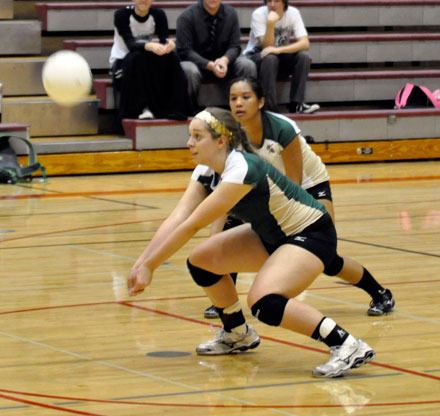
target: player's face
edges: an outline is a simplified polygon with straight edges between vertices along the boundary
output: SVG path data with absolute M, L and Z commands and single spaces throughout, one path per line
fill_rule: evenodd
M 187 143 L 189 149 L 196 164 L 204 164 L 210 166 L 212 161 L 214 160 L 219 151 L 218 140 L 213 139 L 212 135 L 207 129 L 204 121 L 194 118 L 189 125 L 189 137 Z
M 257 116 L 259 116 L 260 111 L 264 103 L 264 98 L 259 99 L 249 83 L 244 81 L 240 81 L 231 85 L 229 97 L 229 103 L 231 110 L 231 112 L 236 121 L 242 124 L 246 124 L 246 122 L 253 119 Z
M 268 0 L 267 3 L 266 3 L 269 10 L 270 11 L 274 11 L 281 16 L 283 15 L 284 11 L 284 2 L 281 0 Z

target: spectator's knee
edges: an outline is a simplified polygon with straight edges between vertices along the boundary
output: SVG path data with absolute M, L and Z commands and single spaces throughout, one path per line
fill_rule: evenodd
M 199 69 L 198 68 L 193 62 L 187 61 L 182 61 L 180 64 L 187 77 L 190 79 L 197 79 L 201 78 L 201 74 Z
M 304 51 L 301 51 L 297 53 L 297 59 L 302 63 L 305 65 L 306 65 L 310 66 L 311 62 L 311 58 L 309 54 L 308 53 Z
M 237 58 L 235 62 L 236 68 L 238 73 L 242 76 L 254 78 L 258 77 L 257 76 L 257 68 L 255 63 L 250 59 L 242 56 L 242 57 Z
M 273 54 L 269 54 L 262 58 L 262 60 L 261 65 L 266 68 L 271 68 L 275 70 L 277 70 L 279 62 L 279 58 L 275 55 Z

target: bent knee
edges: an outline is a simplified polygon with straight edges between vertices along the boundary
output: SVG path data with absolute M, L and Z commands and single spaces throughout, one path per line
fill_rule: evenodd
M 222 279 L 223 275 L 210 272 L 202 268 L 198 267 L 191 263 L 192 262 L 187 258 L 187 266 L 188 270 L 194 281 L 198 286 L 204 287 L 208 287 L 212 286 Z
M 278 326 L 281 324 L 286 306 L 289 299 L 279 294 L 269 294 L 265 295 L 254 303 L 249 305 L 252 311 L 252 315 L 262 322 L 272 326 Z M 248 298 L 248 303 L 250 302 L 251 298 Z
M 326 266 L 324 270 L 324 274 L 331 276 L 335 276 L 339 274 L 341 271 L 344 265 L 344 261 L 342 257 L 337 254 L 332 261 L 332 262 L 327 265 Z

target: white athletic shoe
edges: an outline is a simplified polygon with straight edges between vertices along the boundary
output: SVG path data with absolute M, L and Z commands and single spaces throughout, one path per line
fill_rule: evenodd
M 330 358 L 328 362 L 316 367 L 313 371 L 313 375 L 316 377 L 326 377 L 331 378 L 345 375 L 350 369 L 359 367 L 372 360 L 375 356 L 375 351 L 367 344 L 359 339 L 348 345 L 337 346 L 330 349 Z
M 197 354 L 202 355 L 224 355 L 240 351 L 244 351 L 256 348 L 260 343 L 260 339 L 257 333 L 251 326 L 247 325 L 247 332 L 244 334 L 237 334 L 233 332 L 227 332 L 223 329 L 219 330 L 213 339 L 199 345 L 196 349 Z
M 145 108 L 142 113 L 138 116 L 138 119 L 142 119 L 140 120 L 147 119 L 153 119 L 154 117 L 153 113 L 151 112 L 149 108 Z

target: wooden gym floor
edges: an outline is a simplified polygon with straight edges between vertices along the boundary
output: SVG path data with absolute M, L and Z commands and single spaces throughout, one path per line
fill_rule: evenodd
M 203 319 L 203 309 L 209 305 L 202 292 L 191 280 L 185 268 L 185 259 L 191 248 L 207 235 L 205 230 L 157 271 L 152 285 L 140 297 L 127 299 L 125 291 L 125 278 L 131 266 L 157 227 L 174 205 L 189 179 L 189 172 L 63 177 L 51 177 L 46 184 L 36 180 L 29 184 L 0 186 L 0 416 L 44 416 L 69 414 L 110 416 L 177 415 L 294 415 L 298 416 L 371 415 L 440 415 L 440 161 L 395 163 L 329 166 L 332 179 L 341 252 L 359 259 L 396 296 L 397 308 L 390 316 L 372 318 L 365 315 L 369 299 L 363 292 L 343 284 L 337 278 L 320 276 L 302 297 L 374 347 L 378 353 L 375 361 L 343 378 L 334 380 L 316 379 L 311 376 L 312 368 L 327 359 L 323 345 L 305 337 L 259 323 L 244 310 L 262 338 L 261 346 L 251 352 L 223 357 L 202 357 L 195 354 L 195 346 L 214 335 L 218 322 Z M 246 292 L 252 281 L 252 274 L 241 274 L 238 287 L 244 306 Z

